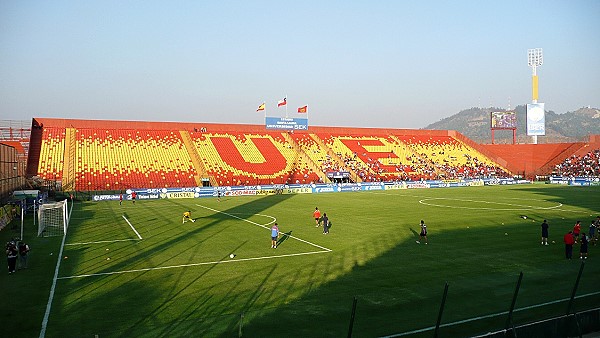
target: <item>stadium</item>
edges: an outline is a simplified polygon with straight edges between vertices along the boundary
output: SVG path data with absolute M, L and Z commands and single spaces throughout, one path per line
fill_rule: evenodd
M 49 337 L 196 336 L 390 337 L 451 336 L 566 336 L 598 330 L 598 272 L 595 246 L 591 246 L 589 262 L 578 259 L 577 244 L 573 260 L 565 260 L 562 237 L 580 219 L 586 227 L 598 214 L 600 136 L 591 134 L 587 142 L 547 144 L 479 144 L 455 131 L 302 126 L 291 130 L 252 125 L 33 118 L 29 129 L 15 122 L 4 125 L 3 160 L 16 173 L 4 183 L 3 239 L 22 238 L 36 250 L 34 269 L 12 275 L 24 284 L 16 289 L 3 289 L 4 297 L 14 297 L 25 304 L 27 316 L 3 314 L 11 323 L 3 326 L 4 333 L 19 331 L 23 337 L 40 335 Z M 315 206 L 329 215 L 332 227 L 327 237 L 312 217 Z M 277 221 L 281 232 L 275 251 L 266 247 L 269 228 Z M 551 245 L 539 245 L 540 223 L 546 219 L 551 225 Z M 429 224 L 428 245 L 419 242 L 419 219 Z M 190 209 L 194 223 L 180 224 L 181 214 Z M 10 205 L 16 205 L 20 211 L 13 214 Z M 276 314 L 277 325 L 268 319 Z M 325 316 L 329 320 L 313 325 Z
M 350 337 L 598 337 L 600 333 L 600 69 L 597 65 L 600 2 L 478 1 L 310 1 L 239 1 L 1 1 L 0 10 L 0 238 L 5 244 L 7 270 L 0 274 L 0 337 L 37 338 L 274 337 L 307 338 Z

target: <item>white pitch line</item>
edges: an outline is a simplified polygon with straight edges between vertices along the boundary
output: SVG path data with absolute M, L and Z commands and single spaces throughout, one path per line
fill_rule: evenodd
M 70 279 L 87 277 L 102 276 L 109 275 L 130 273 L 137 272 L 143 272 L 168 269 L 188 267 L 207 265 L 212 265 L 224 263 L 229 263 L 246 261 L 250 261 L 270 259 L 289 257 L 305 255 L 317 254 L 329 252 L 332 250 L 327 251 L 318 251 L 299 253 L 270 256 L 255 257 L 251 258 L 237 259 L 226 260 L 206 262 L 177 265 L 169 266 L 148 268 L 118 271 L 99 273 L 59 277 L 56 279 Z
M 270 228 L 258 223 L 245 219 L 229 213 L 218 210 L 208 207 L 201 205 L 196 204 L 197 206 L 216 212 L 224 214 L 229 216 L 261 227 L 265 229 L 270 230 Z M 332 250 L 324 247 L 305 240 L 298 238 L 294 236 L 285 234 L 285 236 L 287 236 L 294 239 L 305 243 L 329 252 L 333 251 Z M 267 216 L 270 217 L 272 216 Z
M 125 216 L 126 215 L 122 215 L 123 219 L 125 219 L 125 220 L 129 225 L 141 241 L 142 239 L 142 237 Z
M 46 308 L 40 331 L 39 338 L 44 338 L 46 331 L 54 295 L 57 281 L 59 279 L 58 275 L 61 262 L 61 259 L 66 239 L 66 232 L 63 237 L 59 252 L 57 256 L 57 261 L 56 266 L 49 297 Z
M 107 240 L 99 241 L 85 242 L 71 243 L 65 244 L 65 246 L 78 245 L 96 244 L 109 243 L 127 241 L 137 241 L 140 239 L 136 239 L 130 238 L 132 239 L 127 239 Z
M 425 199 L 419 200 L 419 203 L 424 205 L 440 207 L 459 209 L 484 210 L 510 211 L 529 210 L 548 210 L 560 208 L 564 205 L 560 202 L 557 206 L 543 207 L 538 207 L 526 205 L 519 205 L 510 203 L 498 202 L 494 202 L 478 200 L 457 199 L 447 198 L 427 198 Z M 447 205 L 443 205 L 424 202 L 432 200 L 441 200 L 458 201 L 478 203 L 496 204 L 503 205 L 513 206 L 517 206 L 519 208 L 497 208 L 475 207 L 467 207 Z
M 508 314 L 508 311 L 505 311 L 497 313 L 475 317 L 467 319 L 440 325 L 440 328 L 462 324 L 478 320 L 490 318 Z M 406 332 L 380 337 L 381 338 L 391 338 L 404 336 L 434 330 L 436 326 L 432 326 L 425 328 Z M 517 312 L 554 304 L 570 300 L 570 298 L 566 298 L 543 303 L 516 309 L 514 309 L 514 312 Z M 590 296 L 596 295 L 600 294 L 600 291 L 576 296 L 575 299 Z

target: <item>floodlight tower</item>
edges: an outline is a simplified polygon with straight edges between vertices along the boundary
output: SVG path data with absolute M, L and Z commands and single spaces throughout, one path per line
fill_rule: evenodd
M 533 49 L 528 49 L 528 64 L 532 69 L 532 103 L 537 104 L 538 102 L 538 84 L 537 67 L 540 67 L 543 63 L 543 57 L 542 48 L 535 48 Z M 537 135 L 533 135 L 533 143 L 537 145 Z
M 540 67 L 543 63 L 543 57 L 542 48 L 537 48 L 533 49 L 528 49 L 528 63 L 529 67 L 532 67 L 532 103 L 537 103 L 538 97 L 538 84 L 537 67 Z

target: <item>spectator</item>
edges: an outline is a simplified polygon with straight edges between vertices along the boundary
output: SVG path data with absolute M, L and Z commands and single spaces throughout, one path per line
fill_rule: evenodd
M 600 176 L 600 149 L 597 149 L 590 151 L 583 156 L 573 155 L 566 159 L 561 163 L 555 166 L 555 171 L 564 177 L 596 177 Z

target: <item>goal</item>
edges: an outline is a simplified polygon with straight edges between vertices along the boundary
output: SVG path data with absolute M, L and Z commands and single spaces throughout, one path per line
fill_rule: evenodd
M 69 221 L 68 204 L 66 199 L 63 201 L 43 204 L 39 207 L 38 212 L 39 227 L 38 228 L 38 236 L 48 237 L 51 236 L 60 236 L 66 234 Z

